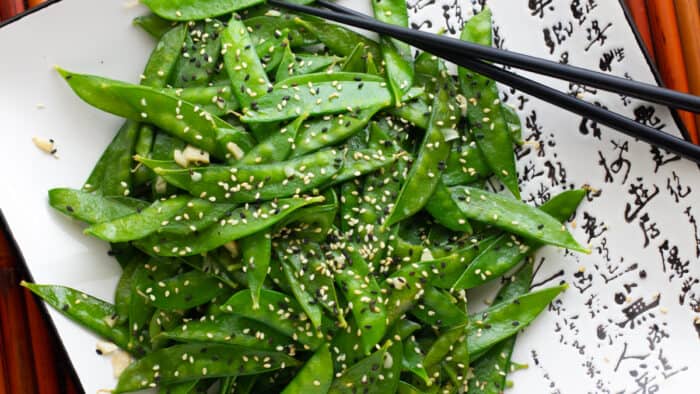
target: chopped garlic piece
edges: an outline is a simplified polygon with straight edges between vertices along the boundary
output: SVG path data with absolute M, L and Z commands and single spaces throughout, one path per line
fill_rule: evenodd
M 205 151 L 195 147 L 191 145 L 187 145 L 182 153 L 185 159 L 188 163 L 209 164 L 210 160 L 209 153 Z
M 98 341 L 96 345 L 96 349 L 99 354 L 103 355 L 107 355 L 112 353 L 117 350 L 118 350 L 118 347 L 113 343 L 105 341 Z
M 233 142 L 228 142 L 226 146 L 227 150 L 233 155 L 236 160 L 240 160 L 244 155 L 245 153 L 238 145 Z
M 36 146 L 43 151 L 52 155 L 56 153 L 55 144 L 53 139 L 48 139 L 48 140 L 41 137 L 36 137 L 36 136 L 32 138 L 32 140 L 35 145 Z
M 111 359 L 112 366 L 113 370 L 113 374 L 115 378 L 119 378 L 122 372 L 131 364 L 133 360 L 130 355 L 122 350 L 116 350 L 113 355 Z
M 238 256 L 239 254 L 239 250 L 236 242 L 235 241 L 231 241 L 223 245 L 231 254 L 234 258 Z

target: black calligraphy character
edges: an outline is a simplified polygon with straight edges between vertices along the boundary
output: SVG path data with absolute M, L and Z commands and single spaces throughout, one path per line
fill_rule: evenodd
M 683 198 L 690 194 L 691 190 L 689 186 L 684 189 L 680 182 L 680 179 L 676 173 L 672 170 L 673 185 L 671 178 L 667 178 L 667 189 L 676 202 L 677 203 Z
M 653 351 L 660 342 L 665 338 L 670 338 L 669 334 L 661 328 L 658 324 L 654 323 L 649 327 L 649 331 L 646 338 L 649 345 L 649 349 Z
M 650 377 L 648 371 L 646 371 L 640 376 L 636 370 L 633 370 L 629 372 L 635 378 L 635 382 L 639 388 L 631 394 L 654 394 L 658 392 L 659 388 L 658 384 L 652 383 L 656 380 L 656 376 Z
M 529 98 L 523 95 L 519 95 L 517 96 L 518 104 L 518 110 L 522 110 L 521 111 L 524 109 L 525 103 L 529 102 Z
M 687 371 L 689 367 L 685 366 L 679 368 L 674 371 L 667 357 L 663 356 L 663 349 L 659 349 L 658 359 L 660 362 L 662 369 L 662 373 L 665 379 L 667 380 L 673 376 L 683 371 Z
M 494 25 L 493 28 L 493 45 L 498 48 L 504 48 L 505 44 L 505 38 L 501 35 L 501 31 L 499 26 Z
M 620 365 L 622 361 L 630 359 L 645 360 L 650 354 L 648 353 L 644 355 L 627 355 L 628 344 L 626 341 L 624 344 L 623 350 L 618 360 L 614 369 L 614 372 L 617 372 Z
M 624 58 L 624 48 L 615 48 L 603 53 L 603 54 L 599 61 L 599 68 L 603 71 L 612 71 L 612 62 L 614 61 L 621 62 Z
M 689 273 L 689 260 L 683 262 L 679 255 L 679 248 L 675 245 L 671 246 L 668 240 L 665 240 L 663 244 L 659 248 L 659 252 L 661 256 L 663 272 L 666 272 L 667 264 L 672 273 L 669 278 L 669 282 L 676 274 L 679 278 L 683 278 L 685 274 Z
M 660 130 L 664 128 L 665 125 L 658 116 L 655 115 L 655 107 L 651 105 L 640 105 L 633 110 L 635 121 Z
M 646 248 L 649 244 L 651 239 L 656 239 L 660 235 L 660 231 L 657 227 L 657 222 L 649 222 L 651 221 L 647 213 L 645 213 L 640 217 L 639 224 L 642 230 L 644 238 L 644 243 L 643 247 Z
M 686 299 L 693 288 L 696 284 L 700 283 L 700 280 L 696 278 L 690 277 L 683 281 L 681 289 L 681 293 L 679 295 L 679 305 L 684 305 Z
M 607 227 L 604 222 L 598 223 L 598 219 L 592 215 L 587 212 L 584 212 L 584 223 L 582 227 L 588 238 L 586 243 L 590 243 L 594 239 L 600 237 L 606 230 L 607 232 Z
M 622 311 L 626 318 L 627 319 L 623 321 L 616 324 L 623 328 L 629 323 L 631 329 L 635 329 L 635 319 L 652 309 L 658 306 L 660 302 L 660 295 L 657 295 L 652 302 L 648 304 L 641 298 L 634 301 L 628 306 L 622 309 Z M 642 319 L 646 319 L 643 316 Z
M 604 45 L 608 37 L 605 33 L 612 25 L 612 23 L 608 23 L 605 27 L 601 28 L 599 23 L 596 19 L 591 22 L 591 27 L 586 28 L 588 44 L 585 48 L 586 53 L 595 43 L 599 43 L 602 47 Z
M 656 185 L 652 185 L 654 190 L 651 193 L 651 189 L 647 187 L 643 184 L 643 179 L 639 177 L 637 180 L 638 183 L 632 183 L 627 193 L 635 197 L 632 204 L 626 203 L 624 214 L 625 220 L 629 223 L 635 220 L 637 216 L 651 200 L 659 194 L 660 189 Z
M 528 7 L 530 10 L 532 16 L 538 16 L 539 18 L 543 18 L 545 9 L 554 10 L 554 6 L 550 6 L 553 0 L 528 0 Z
M 696 220 L 694 216 L 691 212 L 691 208 L 690 206 L 685 209 L 684 213 L 689 217 L 689 222 L 693 227 L 693 232 L 695 241 L 696 257 L 700 257 L 700 232 Z
M 584 270 L 578 270 L 573 275 L 575 279 L 574 287 L 582 294 L 592 286 L 593 279 L 593 275 L 590 273 L 586 274 Z
M 549 50 L 549 54 L 553 54 L 555 49 L 556 44 L 552 38 L 552 36 L 551 32 L 549 28 L 545 27 L 543 30 L 543 35 L 545 44 Z
M 681 158 L 680 156 L 670 153 L 664 150 L 664 151 L 653 145 L 650 150 L 652 154 L 652 160 L 655 164 L 654 174 L 658 172 L 659 168 L 671 162 L 680 160 Z

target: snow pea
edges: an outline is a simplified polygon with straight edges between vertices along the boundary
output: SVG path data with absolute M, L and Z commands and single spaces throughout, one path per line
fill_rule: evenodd
M 192 104 L 197 105 L 205 111 L 215 116 L 223 116 L 240 109 L 240 104 L 234 94 L 230 86 L 213 85 L 213 86 L 194 87 L 182 88 L 171 88 L 161 89 L 165 93 L 177 97 Z
M 170 198 L 163 200 L 158 200 L 146 208 L 137 213 L 118 218 L 111 221 L 98 223 L 87 228 L 84 232 L 85 233 L 110 242 L 124 242 L 142 238 L 156 231 L 178 212 L 184 208 L 191 198 L 187 196 L 172 196 L 175 198 Z
M 133 205 L 125 203 L 127 200 L 119 199 L 111 197 L 106 197 L 85 191 L 66 188 L 57 188 L 49 190 L 49 203 L 53 208 L 66 215 L 87 223 L 91 224 L 109 221 L 135 213 L 138 209 L 142 209 L 148 206 L 148 203 L 140 200 L 130 199 L 127 201 L 133 201 Z
M 166 86 L 177 64 L 187 33 L 187 26 L 184 24 L 179 24 L 167 30 L 162 36 L 151 54 L 145 67 L 141 81 L 141 85 L 157 88 L 161 88 Z
M 161 226 L 157 232 L 163 234 L 184 235 L 189 234 L 203 230 L 219 220 L 226 215 L 235 210 L 235 204 L 211 203 L 208 201 L 196 198 L 192 198 L 187 203 L 184 208 L 180 211 L 165 225 L 161 221 Z
M 467 330 L 467 325 L 463 324 L 452 328 L 451 328 L 441 333 L 441 334 L 434 342 L 427 352 L 424 358 L 423 363 L 426 368 L 428 368 L 442 361 L 452 350 L 460 340 L 470 330 Z
M 323 313 L 321 307 L 311 294 L 306 289 L 298 277 L 299 273 L 295 273 L 295 268 L 285 261 L 284 260 L 279 263 L 282 265 L 284 275 L 291 292 L 305 313 L 309 318 L 311 322 L 316 329 L 320 328 L 322 323 Z
M 248 286 L 251 292 L 253 308 L 259 308 L 260 291 L 266 278 L 271 258 L 271 252 L 272 246 L 270 233 L 266 231 L 262 231 L 251 235 L 240 240 L 240 247 L 243 257 L 244 271 L 248 280 Z
M 183 382 L 200 378 L 206 378 L 249 375 L 298 365 L 297 361 L 283 353 L 254 350 L 238 346 L 213 344 L 182 344 L 158 350 L 133 363 L 122 372 L 114 392 L 119 393 L 127 392 L 156 386 L 156 384 L 169 384 Z M 181 362 L 188 359 L 191 362 Z
M 283 390 L 281 394 L 323 394 L 327 393 L 333 380 L 332 358 L 328 344 L 323 344 L 304 365 L 294 378 Z
M 135 142 L 134 151 L 134 155 L 146 156 L 147 158 L 151 153 L 156 133 L 152 125 L 146 124 L 141 124 L 139 130 L 137 138 Z M 154 175 L 152 171 L 146 167 L 137 165 L 133 170 L 132 179 L 133 186 L 137 187 L 142 185 L 153 179 Z
M 384 226 L 390 226 L 416 213 L 426 205 L 439 181 L 439 176 L 450 151 L 450 145 L 445 139 L 443 129 L 454 127 L 451 118 L 455 116 L 455 112 L 450 109 L 448 89 L 441 89 L 435 94 L 430 122 L 418 154 L 408 174 L 407 179 L 400 192 L 393 207 L 390 215 Z
M 467 289 L 475 287 L 499 277 L 524 259 L 527 255 L 531 254 L 543 245 L 539 242 L 530 240 L 523 240 L 509 234 L 501 234 L 495 242 L 485 248 L 481 252 L 467 267 L 452 287 L 456 289 Z M 579 204 L 585 196 L 585 191 L 580 189 L 562 192 L 541 206 L 540 210 L 550 215 L 560 222 L 564 221 L 572 215 Z
M 210 251 L 230 242 L 253 234 L 271 227 L 277 222 L 296 210 L 305 206 L 322 201 L 322 197 L 282 199 L 258 204 L 246 204 L 232 211 L 231 216 L 205 229 L 196 235 L 174 236 L 165 236 L 161 234 L 155 234 L 135 242 L 136 246 L 147 253 L 160 256 L 190 256 Z
M 399 159 L 399 154 L 388 150 L 385 152 L 380 149 L 368 149 L 351 151 L 349 149 L 345 151 L 346 156 L 344 164 L 338 172 L 332 176 L 333 184 L 337 184 L 342 183 L 354 178 L 373 172 L 390 165 Z
M 340 56 L 346 57 L 352 53 L 358 43 L 364 45 L 369 56 L 376 58 L 381 58 L 380 46 L 374 41 L 362 35 L 344 27 L 315 18 L 305 18 L 296 18 L 294 21 L 313 35 L 332 52 Z
M 442 181 L 446 186 L 465 185 L 489 177 L 492 173 L 483 154 L 475 142 L 471 140 L 466 136 L 462 136 L 459 141 L 454 142 L 444 171 L 442 174 Z
M 456 301 L 451 296 L 432 286 L 425 286 L 422 301 L 417 308 L 412 308 L 410 312 L 425 324 L 433 326 L 446 327 L 456 326 L 461 324 L 465 324 L 467 320 L 467 316 L 463 309 L 456 305 Z
M 323 116 L 307 120 L 301 126 L 298 133 L 292 155 L 292 157 L 300 156 L 315 151 L 324 147 L 336 144 L 350 137 L 366 126 L 377 112 L 382 109 L 382 106 L 375 106 L 355 112 Z
M 181 88 L 200 86 L 206 86 L 211 79 L 212 75 L 216 72 L 221 54 L 221 43 L 220 34 L 224 26 L 222 22 L 216 19 L 208 20 L 195 22 L 192 21 L 187 23 L 189 33 L 185 38 L 185 40 L 181 48 L 182 54 L 179 58 L 170 81 L 173 86 Z
M 400 381 L 397 389 L 397 393 L 400 394 L 425 394 L 425 392 L 420 390 L 409 383 L 405 382 L 406 381 Z
M 275 80 L 280 82 L 292 76 L 303 75 L 319 72 L 339 62 L 342 58 L 334 56 L 315 55 L 303 54 L 297 54 L 293 53 L 290 46 L 285 46 L 284 54 L 277 69 L 275 76 Z
M 210 0 L 206 1 L 190 0 L 144 0 L 143 3 L 155 14 L 165 19 L 175 21 L 189 21 L 215 17 L 247 8 L 264 2 L 264 0 Z
M 506 381 L 507 373 L 510 372 L 511 356 L 514 348 L 516 337 L 514 335 L 509 338 L 502 341 L 496 344 L 477 360 L 472 364 L 473 378 L 469 380 L 469 390 L 473 392 L 476 391 L 491 394 L 497 394 L 502 392 L 506 387 Z M 516 272 L 512 278 L 505 283 L 494 300 L 496 304 L 519 296 L 528 292 L 532 278 L 533 264 L 528 262 Z
M 162 332 L 157 336 L 185 343 L 217 343 L 244 346 L 251 349 L 272 350 L 283 351 L 291 346 L 290 339 L 265 325 L 237 315 L 221 314 L 201 319 L 190 321 L 166 331 Z
M 366 355 L 383 337 L 387 328 L 387 312 L 382 301 L 381 291 L 365 260 L 360 254 L 357 247 L 354 245 L 341 253 L 334 254 L 335 280 L 348 302 L 358 329 L 357 334 L 362 345 L 362 350 Z
M 388 81 L 394 96 L 395 103 L 400 103 L 402 95 L 413 85 L 414 68 L 411 50 L 409 45 L 398 40 L 386 37 L 382 37 L 380 41 L 382 55 L 386 69 Z M 372 0 L 372 4 L 375 18 L 383 22 L 396 25 L 403 27 L 408 27 L 408 8 L 405 0 Z
M 176 24 L 176 23 L 162 18 L 157 15 L 153 14 L 148 14 L 146 15 L 140 16 L 133 19 L 133 24 L 140 27 L 154 38 L 159 39 Z
M 344 152 L 325 150 L 282 162 L 248 165 L 244 164 L 231 166 L 215 165 L 193 169 L 183 169 L 173 162 L 151 160 L 139 157 L 138 160 L 153 170 L 158 175 L 162 176 L 167 182 L 187 191 L 194 196 L 207 199 L 212 202 L 230 202 L 237 203 L 252 202 L 300 194 L 325 184 L 338 172 L 344 161 Z
M 250 290 L 243 290 L 236 293 L 220 307 L 222 312 L 238 315 L 264 324 L 304 345 L 304 348 L 317 349 L 323 342 L 319 335 L 308 322 L 308 318 L 297 302 L 286 295 L 272 290 L 262 289 L 260 295 L 260 308 L 254 309 L 250 301 L 251 297 Z
M 400 107 L 395 107 L 390 109 L 389 112 L 395 116 L 408 122 L 420 128 L 425 129 L 428 127 L 431 113 L 428 103 L 421 98 L 402 104 Z
M 245 25 L 238 15 L 234 15 L 229 22 L 227 27 L 222 36 L 224 64 L 232 84 L 233 92 L 245 112 L 255 102 L 266 94 L 271 85 Z
M 521 143 L 522 139 L 522 126 L 520 118 L 518 114 L 513 107 L 504 103 L 501 104 L 502 113 L 510 131 L 512 140 L 517 143 Z
M 68 287 L 53 285 L 41 285 L 22 281 L 21 285 L 34 293 L 55 309 L 72 320 L 80 324 L 102 337 L 114 343 L 122 349 L 128 350 L 129 334 L 124 326 L 115 326 L 116 320 L 116 311 L 114 305 L 101 300 L 74 289 Z
M 131 283 L 133 274 L 139 265 L 144 263 L 140 260 L 144 257 L 138 256 L 131 259 L 122 269 L 122 273 L 115 289 L 115 302 L 114 302 L 118 325 L 127 322 L 128 322 L 128 317 L 132 294 L 131 291 Z
M 214 277 L 199 271 L 194 270 L 173 277 L 161 280 L 138 284 L 137 291 L 140 295 L 144 293 L 150 304 L 167 311 L 176 310 L 186 310 L 205 303 L 211 300 L 224 292 L 224 285 Z
M 456 186 L 449 189 L 453 199 L 463 214 L 470 219 L 492 225 L 503 230 L 548 244 L 586 253 L 591 253 L 588 249 L 580 245 L 557 219 L 539 209 L 513 199 L 504 196 L 468 186 Z
M 453 200 L 447 187 L 442 181 L 438 181 L 432 196 L 429 198 L 425 207 L 432 217 L 440 224 L 454 231 L 468 233 L 472 233 L 473 230 L 467 218 L 461 212 Z
M 293 147 L 293 143 L 302 124 L 306 118 L 306 114 L 303 114 L 296 119 L 280 129 L 276 132 L 273 131 L 268 137 L 250 150 L 240 161 L 241 164 L 261 164 L 273 162 L 277 162 L 286 160 L 292 151 Z
M 469 317 L 471 328 L 467 336 L 468 353 L 476 355 L 487 350 L 500 341 L 513 335 L 528 325 L 548 306 L 551 301 L 567 288 L 565 284 L 525 294 L 503 301 Z
M 344 371 L 340 376 L 335 378 L 328 391 L 329 394 L 346 393 L 354 393 L 361 392 L 370 394 L 391 393 L 395 392 L 398 384 L 403 353 L 401 342 L 392 343 L 391 341 L 387 341 L 381 348 Z
M 184 312 L 181 310 L 156 310 L 151 317 L 148 331 L 152 350 L 157 350 L 167 346 L 170 342 L 165 338 L 158 335 L 165 330 L 171 329 L 178 325 L 178 323 L 182 321 Z
M 120 129 L 101 157 L 83 186 L 83 190 L 100 193 L 107 196 L 128 196 L 131 191 L 131 159 L 138 134 L 139 128 L 138 123 L 131 121 L 127 121 Z
M 308 46 L 316 44 L 318 41 L 315 36 L 302 27 L 299 27 L 295 21 L 296 15 L 275 10 L 274 12 L 248 17 L 242 21 L 249 28 L 249 33 L 255 45 L 265 41 L 272 40 L 283 30 L 288 30 L 287 38 L 288 38 L 290 47 L 295 48 Z
M 430 385 L 431 381 L 424 366 L 424 355 L 414 337 L 410 337 L 403 341 L 404 347 L 402 362 L 402 370 L 407 371 L 411 373 L 423 381 L 426 385 Z
M 75 74 L 59 68 L 59 72 L 77 94 L 88 103 L 100 109 L 129 119 L 151 123 L 191 144 L 209 152 L 216 157 L 223 158 L 229 153 L 230 143 L 245 151 L 253 145 L 252 137 L 246 132 L 235 128 L 219 118 L 202 111 L 199 107 L 149 87 L 130 84 L 89 75 Z
M 280 121 L 296 117 L 303 113 L 307 113 L 311 116 L 357 111 L 377 106 L 384 107 L 391 105 L 392 99 L 390 91 L 385 87 L 386 83 L 368 79 L 365 74 L 361 74 L 352 80 L 348 81 L 333 79 L 338 73 L 331 74 L 323 73 L 321 74 L 310 74 L 299 77 L 292 77 L 285 80 L 283 85 L 276 85 L 272 91 L 261 97 L 251 106 L 249 111 L 244 111 L 244 116 L 240 119 L 246 123 L 256 123 Z M 305 87 L 300 84 L 296 86 L 294 81 L 304 81 L 308 81 Z
M 516 198 L 520 199 L 512 138 L 501 109 L 498 90 L 495 82 L 463 68 L 459 68 L 459 76 L 461 91 L 469 102 L 467 109 L 467 115 L 476 143 L 484 154 L 486 161 L 496 175 L 506 186 Z M 492 44 L 491 12 L 488 8 L 469 19 L 462 30 L 461 39 L 488 46 Z
M 360 73 L 365 72 L 366 67 L 365 66 L 366 52 L 365 47 L 362 43 L 358 43 L 353 49 L 345 58 L 341 66 L 341 71 L 346 72 L 356 72 Z
M 166 385 L 160 385 L 158 393 L 161 394 L 188 394 L 197 392 L 197 387 L 200 382 L 199 380 L 186 381 L 188 382 L 177 383 Z

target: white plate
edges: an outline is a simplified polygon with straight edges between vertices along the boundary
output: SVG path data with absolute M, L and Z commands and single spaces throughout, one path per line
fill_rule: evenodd
M 540 142 L 541 152 L 526 144 L 518 153 L 524 198 L 535 204 L 566 187 L 588 185 L 601 191 L 579 208 L 572 231 L 578 239 L 592 244 L 594 252 L 589 256 L 567 254 L 550 248 L 538 256 L 537 282 L 566 280 L 572 287 L 540 318 L 519 337 L 514 359 L 531 367 L 511 375 L 515 383 L 512 393 L 617 393 L 691 392 L 700 365 L 697 357 L 700 303 L 699 230 L 695 221 L 700 209 L 696 201 L 700 183 L 697 166 L 665 154 L 655 158 L 649 147 L 602 127 L 597 138 L 594 125 L 586 123 L 588 135 L 582 134 L 581 118 L 506 89 L 507 101 L 520 107 L 526 140 Z M 49 209 L 45 191 L 56 186 L 79 187 L 122 121 L 82 103 L 51 68 L 57 63 L 68 69 L 136 82 L 154 41 L 130 23 L 132 18 L 144 13 L 144 8 L 122 0 L 64 0 L 0 28 L 0 166 L 3 183 L 0 206 L 36 282 L 70 285 L 110 301 L 121 269 L 106 253 L 106 244 L 81 235 L 81 227 Z M 654 77 L 619 4 L 613 1 L 491 0 L 500 46 L 599 70 L 608 62 L 612 73 L 654 83 Z M 51 310 L 51 315 L 86 392 L 114 386 L 110 362 L 94 353 L 96 338 Z M 473 11 L 470 2 L 451 0 L 408 0 L 413 24 L 434 31 L 446 26 L 451 33 Z M 667 132 L 679 135 L 678 127 L 666 109 L 622 98 L 617 94 L 582 92 L 581 97 L 630 116 L 642 117 L 654 110 L 650 122 Z M 30 141 L 33 135 L 56 139 L 59 160 L 40 152 Z M 550 85 L 565 90 L 573 90 L 567 83 L 547 80 Z M 551 37 L 551 53 L 544 37 Z

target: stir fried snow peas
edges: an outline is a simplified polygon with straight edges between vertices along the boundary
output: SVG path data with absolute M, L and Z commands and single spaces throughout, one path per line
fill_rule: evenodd
M 220 392 L 346 393 L 451 392 L 462 390 L 495 392 L 503 388 L 507 371 L 516 333 L 534 320 L 566 286 L 529 291 L 533 264 L 526 263 L 486 312 L 468 314 L 466 291 L 502 276 L 540 247 L 551 245 L 587 252 L 562 225 L 583 199 L 583 190 L 566 190 L 538 208 L 484 188 L 491 175 L 501 180 L 516 197 L 519 189 L 512 148 L 520 126 L 516 115 L 497 101 L 498 91 L 492 82 L 463 69 L 457 78 L 448 74 L 440 59 L 422 52 L 414 61 L 407 46 L 384 36 L 377 43 L 341 26 L 276 10 L 257 1 L 204 0 L 144 1 L 156 15 L 139 18 L 137 22 L 159 39 L 138 85 L 58 69 L 71 88 L 90 105 L 127 119 L 80 190 L 59 188 L 49 191 L 49 203 L 56 210 L 87 225 L 83 233 L 108 241 L 123 267 L 113 305 L 63 286 L 24 284 L 70 318 L 132 354 L 135 359 L 119 378 L 115 393 L 154 387 L 165 393 L 219 388 Z M 372 1 L 376 17 L 387 22 L 406 26 L 405 0 Z M 467 22 L 462 38 L 490 44 L 490 14 L 486 11 Z

